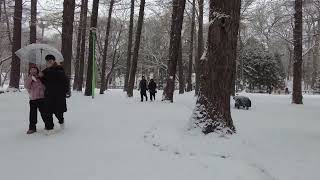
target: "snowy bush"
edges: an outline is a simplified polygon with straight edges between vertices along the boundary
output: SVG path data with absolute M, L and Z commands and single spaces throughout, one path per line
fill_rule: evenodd
M 265 48 L 263 44 L 259 43 L 256 39 L 252 38 L 247 41 L 247 42 L 241 50 L 239 55 L 239 59 L 243 62 L 243 76 L 245 82 L 248 86 L 249 89 L 270 89 L 274 87 L 279 87 L 283 86 L 284 78 L 285 74 L 284 73 L 284 69 L 281 63 L 281 58 L 280 54 L 272 54 Z

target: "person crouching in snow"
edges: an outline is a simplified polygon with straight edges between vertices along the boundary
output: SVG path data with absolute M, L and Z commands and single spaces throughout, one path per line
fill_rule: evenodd
M 147 93 L 146 91 L 148 90 L 147 86 L 147 82 L 144 75 L 143 77 L 142 75 L 142 79 L 139 84 L 139 88 L 141 97 L 141 102 L 143 102 L 143 97 L 147 98 L 146 99 L 146 101 L 148 100 Z
M 47 118 L 46 105 L 44 97 L 45 87 L 40 80 L 39 75 L 39 69 L 35 66 L 31 66 L 29 71 L 29 75 L 26 80 L 25 83 L 25 87 L 27 90 L 29 94 L 30 99 L 29 103 L 30 107 L 29 120 L 29 129 L 26 134 L 32 134 L 36 132 L 37 131 L 36 127 L 37 121 L 37 112 L 39 109 L 42 118 L 45 124 L 46 124 Z

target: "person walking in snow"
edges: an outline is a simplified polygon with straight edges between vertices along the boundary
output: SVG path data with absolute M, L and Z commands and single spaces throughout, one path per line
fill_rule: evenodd
M 39 110 L 46 127 L 47 129 L 47 115 L 45 99 L 44 92 L 45 94 L 45 87 L 41 81 L 39 75 L 39 69 L 35 66 L 30 66 L 29 72 L 29 76 L 26 78 L 25 83 L 25 87 L 27 90 L 29 94 L 30 101 L 29 102 L 30 107 L 29 118 L 29 128 L 27 132 L 27 134 L 32 134 L 36 132 L 37 130 L 36 126 L 37 122 L 37 111 Z
M 62 66 L 57 64 L 55 57 L 52 55 L 46 55 L 45 59 L 47 63 L 47 68 L 42 71 L 42 77 L 41 79 L 45 86 L 46 87 L 45 92 L 45 97 L 48 109 L 48 120 L 46 129 L 48 134 L 50 134 L 54 127 L 53 118 L 53 114 L 55 115 L 59 122 L 61 129 L 64 129 L 64 114 L 67 110 L 66 98 L 70 98 L 70 88 L 69 81 Z
M 147 82 L 144 75 L 143 77 L 142 75 L 142 79 L 139 84 L 139 88 L 141 97 L 141 102 L 143 102 L 143 98 L 145 97 L 147 102 L 148 99 L 146 90 L 147 91 L 148 90 L 147 86 Z
M 151 101 L 155 100 L 155 94 L 157 93 L 156 88 L 157 88 L 157 84 L 155 83 L 153 79 L 151 79 L 148 85 L 148 87 L 150 95 L 150 99 Z

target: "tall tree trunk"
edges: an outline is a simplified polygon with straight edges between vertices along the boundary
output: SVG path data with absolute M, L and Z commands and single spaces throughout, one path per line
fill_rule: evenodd
M 71 70 L 72 56 L 72 52 L 73 28 L 74 17 L 75 5 L 75 0 L 64 0 L 63 14 L 62 31 L 62 42 L 61 51 L 64 58 L 63 66 L 67 76 L 70 80 L 71 77 Z
M 128 42 L 127 53 L 126 70 L 125 78 L 124 91 L 127 91 L 128 87 L 128 84 L 130 72 L 131 63 L 132 51 L 133 28 L 134 10 L 134 6 L 135 0 L 131 0 L 130 16 L 130 20 L 128 36 Z
M 113 8 L 114 4 L 114 0 L 111 0 L 110 3 L 109 12 L 108 16 L 106 32 L 104 48 L 102 62 L 102 66 L 101 81 L 100 94 L 104 94 L 105 89 L 107 82 L 105 81 L 106 69 L 107 53 L 109 41 L 109 37 L 111 26 L 111 21 Z
M 319 56 L 319 52 L 320 34 L 319 36 L 320 30 L 320 20 L 318 20 L 317 29 L 315 35 L 317 32 L 317 35 L 315 37 L 315 46 L 313 48 L 313 54 L 312 71 L 312 77 L 311 88 L 313 89 L 317 88 L 315 87 L 317 76 L 318 78 L 318 68 Z
M 79 23 L 77 35 L 77 43 L 76 52 L 75 65 L 74 72 L 75 76 L 74 77 L 73 90 L 76 90 L 78 86 L 79 78 L 79 73 L 80 59 L 82 35 L 82 27 L 84 19 L 85 18 L 83 14 L 84 14 L 84 6 L 85 0 L 81 0 L 80 20 Z
M 31 14 L 30 31 L 30 44 L 35 43 L 36 43 L 37 39 L 37 0 L 31 0 Z
M 165 100 L 169 100 L 173 103 L 173 96 L 175 88 L 176 71 L 178 59 L 179 57 L 179 52 L 181 41 L 181 33 L 183 21 L 185 5 L 186 0 L 173 0 L 172 5 L 173 9 L 172 10 L 172 20 L 171 25 L 170 42 L 169 51 L 168 72 L 168 76 L 166 86 L 164 92 L 164 96 Z
M 203 36 L 203 18 L 204 4 L 204 0 L 198 0 L 199 11 L 198 20 L 198 38 L 197 57 L 195 62 L 196 74 L 196 84 L 195 93 L 197 96 L 199 92 L 200 78 L 200 73 L 199 71 L 200 65 L 199 63 L 201 58 L 203 54 L 204 47 Z
M 193 0 L 192 3 L 192 16 L 191 23 L 190 38 L 190 42 L 189 59 L 188 69 L 187 82 L 187 92 L 193 91 L 192 90 L 192 77 L 193 63 L 193 59 L 194 43 L 193 44 L 194 40 L 195 24 L 195 8 L 196 8 L 195 4 L 195 0 Z
M 128 97 L 132 97 L 133 96 L 133 92 L 135 80 L 135 77 L 137 69 L 138 58 L 139 54 L 140 44 L 142 29 L 144 18 L 144 12 L 145 4 L 145 0 L 141 0 L 140 5 L 139 16 L 138 20 L 137 29 L 136 33 L 134 50 L 131 67 L 130 69 L 130 73 L 127 92 Z
M 185 84 L 184 77 L 185 79 L 184 74 L 183 60 L 182 55 L 182 44 L 180 40 L 179 52 L 177 53 L 179 53 L 178 56 L 178 65 L 179 75 L 178 73 L 179 81 L 179 94 L 183 94 L 184 92 Z
M 99 5 L 99 0 L 93 0 L 93 4 L 91 18 L 91 23 L 90 28 L 91 26 L 90 32 L 89 51 L 88 61 L 87 70 L 86 83 L 85 96 L 91 96 L 92 94 L 92 76 L 93 70 L 92 72 L 93 63 L 92 61 L 94 54 L 93 48 L 94 46 L 92 39 L 94 38 L 95 32 L 92 32 L 96 30 L 97 26 L 97 22 Z
M 203 133 L 207 134 L 213 132 L 223 133 L 228 133 L 232 134 L 236 131 L 232 120 L 230 109 L 230 94 L 233 88 L 232 79 L 234 75 L 233 72 L 233 65 L 236 60 L 237 42 L 237 38 L 240 19 L 240 12 L 241 2 L 238 0 L 210 0 L 210 11 L 209 22 L 211 22 L 209 26 L 208 39 L 206 57 L 202 58 L 200 62 L 200 90 L 193 117 L 196 125 L 202 128 Z
M 303 31 L 302 22 L 302 0 L 295 0 L 295 7 L 294 22 L 295 20 L 294 26 L 294 30 L 293 34 L 294 38 L 294 50 L 293 79 L 293 88 L 292 103 L 295 104 L 303 104 L 302 99 L 302 87 L 301 83 L 302 77 L 302 29 Z
M 37 0 L 31 0 L 31 13 L 30 30 L 30 44 L 36 43 L 37 41 Z M 33 65 L 31 62 L 29 65 Z
M 21 48 L 21 35 L 22 7 L 22 0 L 15 0 L 14 17 L 14 22 L 13 37 L 12 56 L 11 68 L 10 77 L 9 87 L 19 89 L 20 71 L 20 59 L 16 56 L 15 52 Z
M 87 18 L 88 4 L 88 0 L 84 0 L 83 4 L 83 18 L 80 26 L 82 27 L 81 30 L 81 43 L 79 59 L 79 63 L 78 82 L 76 83 L 77 85 L 77 91 L 82 91 L 84 78 L 84 72 L 85 60 L 86 44 L 86 40 Z
M 7 10 L 6 1 L 4 0 L 3 3 L 3 7 L 4 5 L 3 9 L 5 17 L 7 31 L 8 37 L 8 39 L 11 45 L 13 45 L 11 33 L 10 24 Z

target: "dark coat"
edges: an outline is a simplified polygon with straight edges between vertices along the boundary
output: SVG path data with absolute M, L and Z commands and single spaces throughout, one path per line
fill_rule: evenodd
M 150 81 L 148 87 L 148 88 L 151 94 L 152 93 L 156 93 L 157 84 L 153 81 Z
M 139 84 L 139 88 L 141 93 L 146 93 L 147 89 L 148 91 L 147 85 L 147 81 L 144 79 L 142 79 Z
M 69 81 L 62 66 L 58 65 L 54 65 L 54 66 L 47 68 L 42 72 L 43 74 L 42 81 L 46 88 L 45 91 L 45 98 L 47 102 L 48 107 L 48 111 L 53 113 L 58 112 L 65 112 L 67 111 L 66 98 L 67 94 L 70 93 L 70 88 Z

